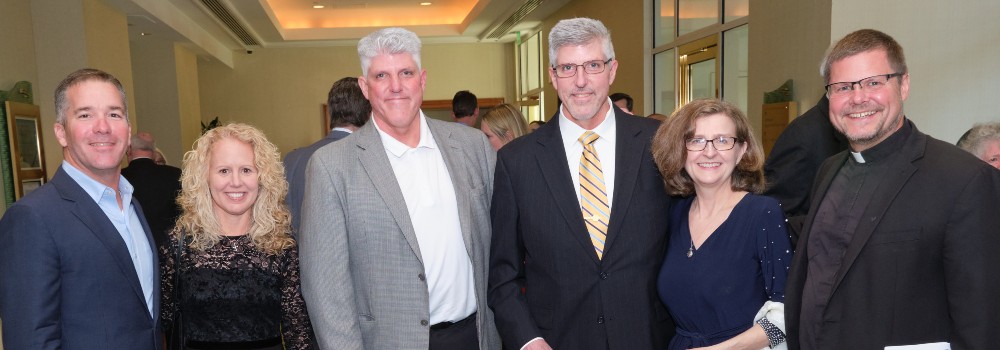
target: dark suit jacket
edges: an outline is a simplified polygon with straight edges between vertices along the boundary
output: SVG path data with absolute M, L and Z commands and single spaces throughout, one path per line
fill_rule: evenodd
M 1000 172 L 962 150 L 921 133 L 914 128 L 890 172 L 883 181 L 854 233 L 836 277 L 832 295 L 822 316 L 824 323 L 817 342 L 820 349 L 881 349 L 885 346 L 950 341 L 953 349 L 995 349 L 1000 343 L 1000 217 Z M 813 190 L 811 212 L 794 256 L 787 287 L 785 300 L 789 349 L 799 349 L 799 324 L 803 289 L 809 262 L 807 247 L 815 211 L 836 174 L 849 155 L 843 152 L 824 162 Z
M 330 143 L 341 139 L 350 135 L 350 133 L 338 130 L 334 130 L 329 133 L 322 139 L 312 144 L 305 147 L 296 149 L 288 153 L 284 160 L 285 171 L 285 176 L 289 186 L 286 201 L 291 212 L 292 218 L 293 235 L 297 236 L 299 231 L 301 219 L 302 207 L 304 196 L 306 176 L 306 167 L 311 156 L 320 148 Z
M 125 243 L 114 226 L 101 209 L 63 169 L 59 168 L 51 181 L 18 201 L 6 211 L 0 223 L 0 317 L 3 321 L 3 341 L 5 349 L 70 349 L 93 350 L 143 349 L 161 350 L 159 323 L 160 282 L 156 249 L 140 209 L 139 215 L 153 253 L 153 311 L 151 315 L 147 307 L 137 274 Z
M 825 94 L 815 106 L 791 122 L 778 138 L 767 159 L 764 168 L 768 186 L 763 194 L 778 199 L 789 222 L 794 246 L 809 208 L 810 191 L 817 172 L 822 162 L 829 157 L 847 149 L 848 145 L 846 139 L 834 129 L 829 118 L 829 101 Z
M 494 311 L 498 329 L 508 349 L 517 349 L 535 337 L 542 337 L 556 349 L 663 349 L 673 333 L 673 324 L 657 295 L 656 279 L 665 251 L 669 200 L 650 152 L 650 142 L 660 122 L 628 115 L 615 108 L 617 128 L 614 196 L 604 257 L 598 260 L 584 222 L 572 179 L 577 170 L 567 169 L 567 159 L 557 119 L 504 146 L 498 154 L 492 207 L 493 230 L 488 301 Z
M 180 214 L 176 199 L 181 190 L 181 169 L 167 165 L 158 165 L 150 158 L 138 158 L 131 161 L 128 167 L 122 169 L 121 174 L 134 186 L 134 195 L 142 207 L 158 247 L 166 241 L 167 233 L 172 229 L 177 218 Z

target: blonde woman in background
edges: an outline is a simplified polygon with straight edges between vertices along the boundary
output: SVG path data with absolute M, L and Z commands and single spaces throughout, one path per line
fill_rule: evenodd
M 481 120 L 481 129 L 487 137 L 491 145 L 495 151 L 514 139 L 528 133 L 528 129 L 527 124 L 523 116 L 517 108 L 510 104 L 504 103 L 493 108 L 484 115 Z
M 182 349 L 311 349 L 312 330 L 300 289 L 298 254 L 295 242 L 290 235 L 290 214 L 284 202 L 288 188 L 278 150 L 259 129 L 244 124 L 229 124 L 209 131 L 196 141 L 195 148 L 184 156 L 181 181 L 183 190 L 178 199 L 182 212 L 167 244 L 161 247 L 162 295 L 162 321 L 167 330 L 180 315 L 184 337 Z

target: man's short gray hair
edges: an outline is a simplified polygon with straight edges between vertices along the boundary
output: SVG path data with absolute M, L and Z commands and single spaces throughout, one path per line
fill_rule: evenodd
M 368 70 L 372 59 L 376 56 L 384 54 L 390 55 L 395 54 L 406 53 L 411 55 L 416 64 L 418 69 L 421 67 L 420 55 L 421 49 L 421 42 L 415 33 L 402 28 L 394 27 L 379 30 L 367 35 L 358 42 L 358 52 L 361 63 L 363 75 L 367 76 Z
M 549 34 L 549 56 L 550 66 L 553 67 L 557 65 L 557 53 L 559 49 L 565 46 L 570 46 L 585 45 L 596 39 L 600 39 L 606 59 L 615 58 L 614 50 L 609 31 L 601 21 L 589 18 L 574 18 L 559 21 L 551 30 Z
M 961 137 L 957 143 L 957 146 L 973 154 L 977 157 L 982 157 L 985 150 L 986 143 L 993 140 L 1000 140 L 1000 122 L 991 122 L 987 123 L 976 124 Z

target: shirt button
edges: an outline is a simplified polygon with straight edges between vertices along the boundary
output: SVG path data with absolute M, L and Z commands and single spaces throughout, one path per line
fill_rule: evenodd
M 598 325 L 599 324 L 603 324 L 604 322 L 604 318 L 603 316 L 599 316 L 597 320 Z
M 421 326 L 426 326 L 428 325 L 428 321 L 426 320 L 421 320 L 420 323 Z
M 426 278 L 424 274 L 423 273 L 419 273 L 421 274 L 418 274 L 418 279 L 422 281 L 426 281 Z
M 602 280 L 606 280 L 608 277 L 608 273 L 606 272 L 602 272 L 601 274 L 600 272 L 600 277 Z

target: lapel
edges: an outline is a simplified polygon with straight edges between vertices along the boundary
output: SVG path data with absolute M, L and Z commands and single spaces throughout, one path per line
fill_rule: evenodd
M 559 112 L 550 121 L 553 127 L 542 127 L 534 132 L 541 134 L 537 141 L 539 150 L 534 153 L 547 188 L 552 192 L 552 197 L 560 213 L 571 230 L 564 232 L 577 241 L 594 263 L 600 263 L 588 234 L 571 176 L 572 172 L 567 167 L 567 157 L 559 126 Z
M 125 243 L 121 236 L 103 211 L 85 191 L 60 167 L 50 182 L 55 187 L 63 200 L 73 203 L 70 212 L 85 225 L 88 230 L 107 248 L 122 274 L 126 276 L 136 296 L 145 304 L 145 298 L 132 260 Z M 149 234 L 149 230 L 145 220 L 140 218 L 149 243 L 154 241 Z M 154 280 L 158 280 L 158 276 L 154 276 Z M 155 255 L 152 262 L 156 263 Z M 153 248 L 154 256 L 157 250 Z
M 461 231 L 468 256 L 476 266 L 474 247 L 473 242 L 474 238 L 472 224 L 471 201 L 470 196 L 474 191 L 469 183 L 470 177 L 475 175 L 465 170 L 466 161 L 463 156 L 463 145 L 455 136 L 449 128 L 441 127 L 436 120 L 428 118 L 427 123 L 441 153 L 450 177 L 456 198 Z
M 604 256 L 607 257 L 613 247 L 613 243 L 620 234 L 620 230 L 631 203 L 638 174 L 643 159 L 649 152 L 646 146 L 653 135 L 643 135 L 641 128 L 616 108 L 614 108 L 616 120 L 616 134 L 615 189 L 605 246 Z
M 821 168 L 819 172 L 819 178 L 816 179 L 816 183 L 811 191 L 811 197 L 808 217 L 802 231 L 802 235 L 799 239 L 799 247 L 796 247 L 796 256 L 800 256 L 805 257 L 808 245 L 807 243 L 811 234 L 811 229 L 815 216 L 817 210 L 834 178 L 841 168 L 849 155 L 849 151 L 843 151 L 829 158 L 823 165 L 827 165 L 827 169 Z M 803 258 L 802 262 L 807 263 L 809 259 Z
M 374 126 L 374 121 L 370 121 L 363 126 L 350 138 L 356 145 L 357 156 L 373 186 L 390 212 L 400 231 L 410 246 L 413 253 L 422 265 L 423 262 L 418 243 L 403 195 L 397 181 L 385 150 L 378 133 Z
M 908 180 L 918 169 L 911 163 L 923 156 L 923 152 L 926 145 L 926 137 L 913 126 L 912 133 L 900 151 L 905 153 L 902 157 L 897 157 L 889 167 L 889 171 L 876 189 L 871 201 L 865 209 L 852 238 L 845 252 L 844 260 L 836 273 L 831 295 L 836 292 L 846 273 L 854 263 L 886 212 Z

